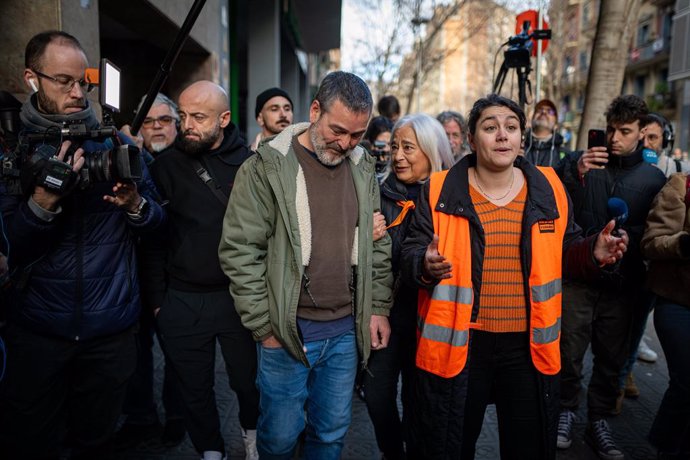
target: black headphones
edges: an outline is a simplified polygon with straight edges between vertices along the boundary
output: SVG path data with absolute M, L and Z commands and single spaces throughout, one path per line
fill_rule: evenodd
M 657 113 L 651 112 L 647 115 L 650 122 L 658 123 L 662 127 L 663 131 L 662 138 L 662 149 L 672 149 L 673 147 L 675 138 L 673 128 L 669 121 L 663 116 Z

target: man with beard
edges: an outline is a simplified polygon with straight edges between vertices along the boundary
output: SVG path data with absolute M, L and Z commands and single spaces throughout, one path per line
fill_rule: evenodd
M 256 348 L 249 332 L 243 327 L 228 290 L 229 281 L 221 269 L 217 252 L 226 206 L 238 168 L 251 155 L 237 127 L 230 121 L 229 101 L 226 92 L 219 86 L 209 81 L 199 81 L 184 89 L 179 98 L 180 133 L 172 148 L 156 158 L 152 165 L 152 175 L 166 206 L 169 218 L 166 231 L 149 246 L 145 264 L 150 270 L 147 275 L 163 349 L 174 374 L 186 427 L 193 445 L 205 460 L 219 460 L 225 456 L 225 443 L 222 436 L 214 391 L 215 350 L 218 342 L 225 361 L 230 384 L 239 401 L 239 415 L 247 459 L 257 459 L 255 443 L 258 412 L 258 393 L 254 382 L 256 374 Z
M 258 124 L 262 130 L 257 136 L 251 148 L 255 151 L 262 140 L 278 134 L 293 122 L 293 105 L 288 93 L 279 88 L 275 87 L 266 90 L 259 94 L 256 99 L 255 116 Z
M 539 166 L 548 166 L 556 168 L 562 160 L 570 153 L 569 150 L 563 147 L 563 137 L 556 131 L 557 115 L 556 105 L 551 101 L 547 99 L 543 99 L 536 104 L 534 113 L 531 122 L 531 129 L 526 131 L 524 145 L 524 156 L 533 164 Z
M 50 170 L 39 162 L 24 161 L 24 195 L 3 194 L 1 201 L 5 233 L 0 250 L 7 254 L 13 279 L 8 321 L 4 334 L 8 352 L 6 379 L 0 389 L 0 459 L 60 458 L 64 434 L 68 431 L 72 459 L 109 458 L 108 441 L 117 423 L 128 380 L 136 365 L 135 331 L 140 309 L 137 268 L 133 262 L 137 237 L 155 230 L 163 220 L 163 211 L 153 198 L 155 191 L 145 166 L 142 181 L 81 183 L 57 192 L 49 187 L 56 177 L 75 178 L 87 159 L 96 152 L 108 150 L 121 142 L 120 138 L 81 141 L 79 148 L 68 141 L 55 145 Z M 47 31 L 34 36 L 26 46 L 24 80 L 35 92 L 22 106 L 20 116 L 25 132 L 47 134 L 60 129 L 66 123 L 94 130 L 100 127 L 94 111 L 85 97 L 90 85 L 84 80 L 87 63 L 86 54 L 77 39 L 61 31 Z M 30 150 L 31 158 L 41 155 Z M 45 152 L 48 143 L 39 146 Z M 58 167 L 62 175 L 53 174 Z
M 258 148 L 258 152 L 239 169 L 226 214 L 219 252 L 221 264 L 231 280 L 230 289 L 243 322 L 258 343 L 257 385 L 261 396 L 260 415 L 257 430 L 257 448 L 262 458 L 291 459 L 299 436 L 306 428 L 304 458 L 321 460 L 338 459 L 351 418 L 351 401 L 358 360 L 358 347 L 364 367 L 371 351 L 387 347 L 390 330 L 387 317 L 392 301 L 392 279 L 390 259 L 391 240 L 389 235 L 373 242 L 373 213 L 381 207 L 374 158 L 358 145 L 367 128 L 373 105 L 368 86 L 356 75 L 338 71 L 325 76 L 310 108 L 310 123 L 294 124 Z
M 448 110 L 442 112 L 437 115 L 437 120 L 442 124 L 447 137 L 450 143 L 454 159 L 457 162 L 469 152 L 467 144 L 467 135 L 466 137 L 467 127 L 464 118 L 457 112 Z
M 158 93 L 147 115 L 142 124 L 139 134 L 136 137 L 131 134 L 129 125 L 124 125 L 121 131 L 134 140 L 140 148 L 144 148 L 155 157 L 164 150 L 171 146 L 175 140 L 178 133 L 179 119 L 177 112 L 177 106 L 172 100 L 162 93 Z M 145 95 L 140 102 L 137 110 L 139 110 L 145 99 Z M 149 156 L 149 162 L 153 159 Z

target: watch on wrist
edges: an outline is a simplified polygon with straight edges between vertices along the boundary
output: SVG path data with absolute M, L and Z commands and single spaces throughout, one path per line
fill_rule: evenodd
M 135 211 L 131 212 L 127 211 L 127 214 L 130 218 L 135 219 L 141 219 L 144 215 L 149 205 L 148 201 L 142 196 L 140 201 Z

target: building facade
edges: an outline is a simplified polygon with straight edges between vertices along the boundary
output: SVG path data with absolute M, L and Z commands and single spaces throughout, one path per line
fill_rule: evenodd
M 309 103 L 314 90 L 325 73 L 332 68 L 330 50 L 340 48 L 341 0 L 324 2 L 316 0 L 207 0 L 161 90 L 176 100 L 180 92 L 190 83 L 202 79 L 212 80 L 226 89 L 230 95 L 232 118 L 250 140 L 260 131 L 254 118 L 254 102 L 257 94 L 269 87 L 278 86 L 288 91 L 295 103 L 295 121 L 307 120 Z M 85 48 L 90 65 L 96 67 L 101 58 L 107 58 L 121 69 L 121 112 L 114 117 L 117 125 L 130 122 L 141 98 L 149 89 L 195 0 L 147 0 L 119 2 L 108 0 L 3 0 L 0 18 L 0 40 L 3 44 L 0 71 L 0 89 L 8 91 L 22 101 L 30 94 L 22 79 L 24 67 L 24 49 L 29 39 L 38 32 L 53 29 L 62 30 L 75 36 Z

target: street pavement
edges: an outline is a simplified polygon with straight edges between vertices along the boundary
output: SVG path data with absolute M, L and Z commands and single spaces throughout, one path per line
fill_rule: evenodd
M 638 360 L 634 368 L 634 376 L 641 393 L 637 400 L 626 399 L 621 415 L 611 418 L 609 422 L 619 447 L 625 452 L 626 459 L 647 460 L 656 458 L 655 449 L 647 442 L 646 437 L 667 386 L 668 374 L 664 356 L 651 322 L 646 333 L 650 347 L 659 354 L 659 360 L 653 364 L 644 363 Z M 229 459 L 236 460 L 244 459 L 244 451 L 237 414 L 238 408 L 234 393 L 230 390 L 221 355 L 218 349 L 216 365 L 216 382 L 215 387 L 222 427 Z M 372 427 L 364 403 L 354 396 L 352 423 L 345 442 L 342 460 L 379 460 L 381 456 L 377 447 Z M 167 449 L 156 441 L 147 442 L 121 453 L 118 460 L 199 460 L 198 456 L 188 437 L 179 446 Z M 494 405 L 487 410 L 483 429 L 477 444 L 476 459 L 499 459 L 497 420 Z M 581 406 L 575 426 L 573 443 L 569 450 L 559 451 L 557 460 L 594 460 L 598 457 L 584 438 L 586 422 L 586 412 Z M 163 357 L 157 343 L 155 349 L 155 392 L 159 402 L 163 372 Z M 588 351 L 585 363 L 585 384 L 591 374 L 592 356 Z M 583 390 L 582 400 L 587 401 Z

